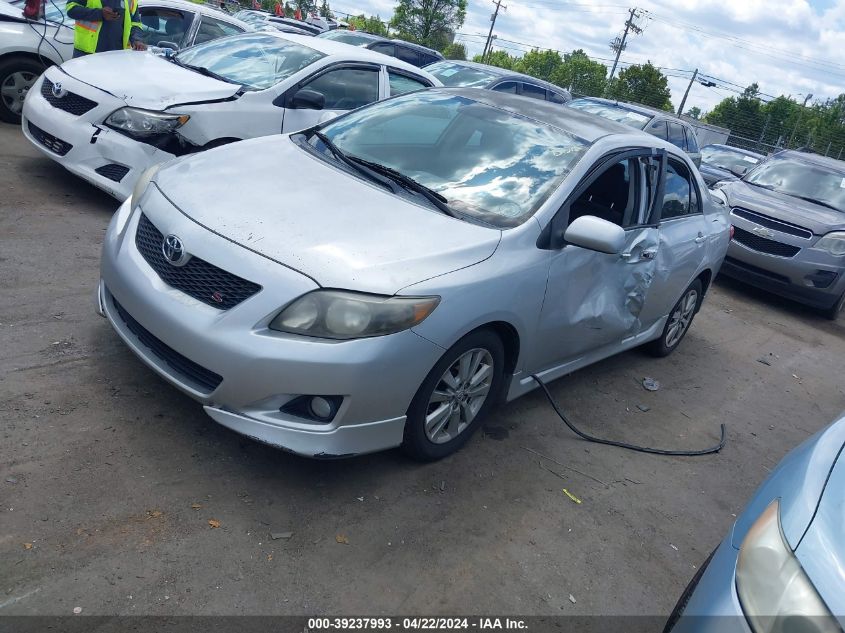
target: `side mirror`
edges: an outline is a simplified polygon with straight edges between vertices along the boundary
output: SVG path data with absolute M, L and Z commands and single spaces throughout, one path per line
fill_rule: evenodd
M 306 88 L 296 92 L 290 101 L 290 107 L 296 109 L 301 109 L 322 110 L 325 106 L 325 96 L 318 92 Z
M 587 249 L 609 254 L 620 254 L 625 246 L 625 231 L 619 226 L 601 218 L 587 215 L 576 218 L 568 227 L 564 234 L 564 238 L 567 243 Z
M 729 171 L 734 175 L 740 178 L 744 177 L 748 171 L 748 167 L 744 166 L 732 166 Z
M 160 48 L 165 48 L 170 49 L 174 51 L 179 51 L 179 45 L 173 42 L 169 41 L 161 41 L 156 45 Z

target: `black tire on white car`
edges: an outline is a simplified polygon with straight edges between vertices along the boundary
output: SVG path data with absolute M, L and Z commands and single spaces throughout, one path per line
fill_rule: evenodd
M 36 60 L 20 56 L 10 56 L 0 61 L 0 120 L 10 123 L 20 123 L 23 104 L 23 100 L 31 87 L 46 68 L 43 64 Z
M 478 330 L 463 337 L 444 354 L 422 383 L 408 408 L 402 448 L 409 456 L 422 461 L 432 461 L 440 459 L 460 449 L 477 429 L 498 401 L 502 389 L 505 359 L 504 347 L 500 338 L 491 330 Z

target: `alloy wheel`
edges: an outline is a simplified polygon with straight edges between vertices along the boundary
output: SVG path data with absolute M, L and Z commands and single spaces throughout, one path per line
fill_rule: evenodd
M 29 90 L 35 82 L 37 78 L 36 74 L 26 71 L 18 71 L 8 75 L 0 88 L 0 97 L 8 109 L 15 114 L 21 114 L 24 100 Z
M 671 348 L 675 346 L 680 341 L 693 319 L 698 301 L 698 293 L 695 288 L 690 288 L 678 303 L 675 309 L 670 316 L 670 321 L 666 331 L 665 343 L 666 347 Z
M 435 444 L 441 444 L 451 441 L 470 426 L 487 398 L 491 388 L 494 374 L 494 361 L 489 351 L 482 348 L 475 348 L 467 351 L 457 358 L 443 374 L 437 384 L 430 398 L 426 409 L 425 428 L 426 437 Z

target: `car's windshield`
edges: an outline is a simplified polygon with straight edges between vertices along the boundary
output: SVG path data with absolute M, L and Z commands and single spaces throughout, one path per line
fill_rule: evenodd
M 566 104 L 569 107 L 600 116 L 606 119 L 625 124 L 638 129 L 643 129 L 648 122 L 652 117 L 629 109 L 619 104 L 615 104 L 605 103 L 588 99 L 576 99 Z
M 366 46 L 377 40 L 372 37 L 362 34 L 339 29 L 337 30 L 328 31 L 318 35 L 319 38 L 333 40 L 357 46 Z
M 322 131 L 344 154 L 389 167 L 415 180 L 444 197 L 451 210 L 499 227 L 517 226 L 531 216 L 564 179 L 588 148 L 588 142 L 563 130 L 459 96 L 434 92 L 417 92 L 363 108 L 326 125 Z M 316 147 L 322 147 L 315 134 L 310 141 Z
M 215 40 L 192 47 L 180 53 L 176 57 L 179 63 L 204 68 L 234 83 L 240 84 L 249 89 L 259 90 L 269 88 L 323 57 L 322 53 L 297 43 L 271 35 L 261 33 L 234 36 Z
M 744 178 L 746 182 L 792 196 L 816 201 L 845 213 L 845 165 L 840 169 L 810 163 L 790 157 L 773 157 L 758 166 Z
M 472 66 L 468 66 L 448 61 L 442 61 L 426 66 L 425 69 L 436 77 L 446 86 L 471 87 L 484 87 L 502 75 L 483 69 Z
M 47 21 L 58 23 L 64 23 L 71 28 L 75 22 L 66 16 L 65 11 L 65 0 L 57 0 L 55 3 L 48 0 L 44 5 L 44 13 Z M 23 10 L 25 4 L 24 0 L 15 0 L 9 4 L 11 4 Z
M 759 163 L 759 158 L 725 147 L 711 145 L 701 148 L 702 163 L 728 170 L 745 167 L 750 169 Z

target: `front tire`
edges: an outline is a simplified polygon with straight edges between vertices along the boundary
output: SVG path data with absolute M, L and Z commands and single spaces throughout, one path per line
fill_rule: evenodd
M 422 461 L 434 461 L 451 454 L 461 448 L 481 424 L 497 401 L 502 389 L 505 357 L 502 340 L 490 330 L 479 330 L 464 337 L 448 350 L 429 373 L 414 397 L 408 409 L 402 448 L 409 456 Z
M 700 307 L 703 296 L 703 289 L 701 281 L 696 279 L 685 291 L 670 312 L 665 326 L 660 338 L 650 343 L 646 349 L 655 357 L 665 357 L 672 353 L 678 346 L 688 331 L 694 317 Z
M 23 101 L 28 91 L 45 69 L 44 65 L 37 61 L 19 56 L 0 61 L 0 120 L 10 123 L 20 123 L 23 106 Z

